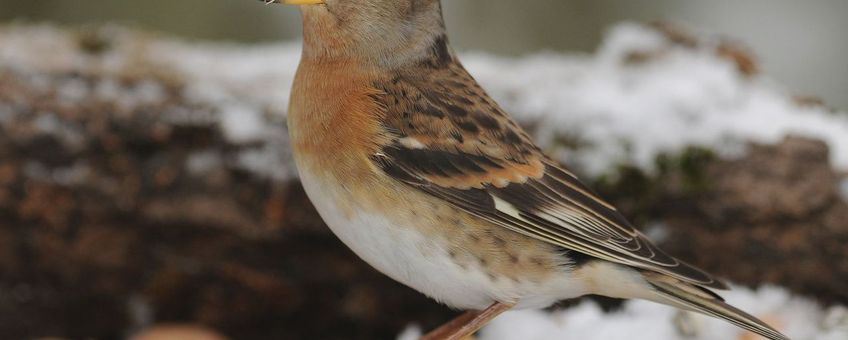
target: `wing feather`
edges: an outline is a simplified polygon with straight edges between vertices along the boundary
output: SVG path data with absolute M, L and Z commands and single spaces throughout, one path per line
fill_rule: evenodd
M 386 110 L 383 123 L 388 142 L 372 158 L 375 165 L 390 177 L 448 202 L 456 207 L 498 226 L 568 249 L 601 259 L 669 275 L 686 282 L 706 287 L 725 288 L 723 283 L 700 270 L 664 253 L 630 224 L 622 214 L 583 183 L 572 173 L 546 156 L 532 143 L 527 135 L 494 104 L 460 66 L 447 66 L 445 77 L 460 80 L 432 85 L 429 78 L 398 75 L 389 82 L 375 86 L 383 92 L 382 102 Z M 462 100 L 429 89 L 468 94 Z

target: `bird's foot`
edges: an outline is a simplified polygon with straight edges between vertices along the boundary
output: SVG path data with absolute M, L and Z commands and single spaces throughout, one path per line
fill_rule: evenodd
M 421 340 L 463 340 L 474 333 L 496 317 L 506 311 L 513 307 L 514 305 L 497 302 L 482 311 L 469 311 L 463 314 L 421 337 Z

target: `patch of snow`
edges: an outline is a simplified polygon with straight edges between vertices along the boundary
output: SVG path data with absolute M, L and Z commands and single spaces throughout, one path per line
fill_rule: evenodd
M 555 157 L 579 166 L 591 174 L 605 173 L 616 163 L 630 163 L 650 170 L 658 152 L 676 152 L 689 145 L 699 145 L 718 148 L 720 153 L 738 154 L 744 142 L 776 143 L 789 133 L 824 139 L 831 148 L 832 161 L 841 169 L 848 169 L 848 116 L 820 107 L 804 107 L 793 103 L 791 95 L 765 77 L 746 78 L 738 73 L 733 62 L 717 57 L 713 51 L 677 47 L 653 30 L 638 25 L 622 24 L 612 29 L 594 57 L 539 54 L 519 59 L 507 59 L 478 54 L 464 56 L 464 64 L 503 106 L 518 119 L 538 126 L 537 139 L 541 146 L 551 148 L 556 137 L 563 134 L 576 138 L 588 146 L 575 151 L 562 149 Z M 647 50 L 663 52 L 642 63 L 627 63 L 628 53 Z
M 656 243 L 662 243 L 669 238 L 670 232 L 666 224 L 660 223 L 650 223 L 645 225 L 643 231 L 647 237 L 651 240 Z
M 220 126 L 224 133 L 224 136 L 230 141 L 237 144 L 255 141 L 263 138 L 266 131 L 266 125 L 261 111 L 247 105 L 233 103 L 220 108 L 221 119 L 220 120 Z
M 635 339 L 674 340 L 680 339 L 707 340 L 742 339 L 747 332 L 721 320 L 694 313 L 680 311 L 673 308 L 646 301 L 634 300 L 626 302 L 621 310 L 605 314 L 595 302 L 587 301 L 571 308 L 551 313 L 538 310 L 511 311 L 497 318 L 480 332 L 479 340 L 544 339 L 581 339 L 628 340 Z M 784 289 L 773 287 L 764 287 L 755 291 L 737 287 L 733 291 L 722 292 L 728 302 L 770 322 L 792 339 L 831 340 L 848 338 L 848 319 L 845 307 L 834 307 L 826 309 L 809 300 L 792 296 Z
M 159 104 L 166 98 L 165 90 L 160 83 L 149 80 L 142 80 L 136 83 L 127 85 L 123 85 L 113 80 L 104 80 L 99 83 L 95 91 L 97 96 L 114 101 L 120 109 L 119 112 L 129 112 L 139 107 Z
M 163 121 L 176 125 L 193 126 L 200 126 L 217 124 L 218 122 L 219 115 L 216 114 L 207 110 L 195 110 L 183 107 L 176 107 L 168 110 L 163 117 Z
M 288 106 L 289 94 L 301 53 L 301 47 L 299 42 L 253 46 L 222 44 L 188 44 L 176 41 L 158 41 L 149 45 L 148 56 L 159 63 L 173 67 L 186 79 L 186 92 L 191 100 L 202 103 L 221 103 L 233 100 L 253 104 L 258 107 L 263 107 L 274 113 L 284 114 Z
M 91 174 L 91 170 L 88 164 L 81 162 L 76 162 L 69 166 L 51 168 L 39 162 L 33 161 L 29 161 L 24 164 L 23 173 L 27 178 L 51 182 L 66 186 L 71 186 L 78 185 L 84 182 L 85 178 Z
M 839 168 L 848 169 L 848 116 L 817 107 L 801 107 L 792 102 L 791 95 L 765 77 L 746 78 L 737 72 L 735 64 L 719 57 L 712 50 L 677 47 L 654 30 L 635 24 L 623 24 L 612 29 L 596 54 L 591 56 L 572 56 L 543 53 L 516 59 L 501 58 L 473 53 L 462 56 L 464 63 L 500 103 L 519 120 L 539 127 L 535 134 L 540 145 L 552 151 L 556 135 L 573 136 L 588 146 L 575 150 L 557 150 L 554 156 L 596 176 L 610 170 L 613 164 L 628 163 L 650 170 L 656 155 L 661 152 L 676 152 L 689 145 L 698 145 L 715 148 L 720 154 L 737 156 L 744 152 L 746 142 L 776 143 L 789 133 L 824 139 L 830 145 L 834 162 Z M 259 47 L 219 45 L 188 46 L 184 44 L 166 43 L 157 48 L 155 55 L 173 65 L 190 79 L 188 91 L 195 100 L 221 103 L 237 98 L 269 108 L 269 112 L 284 114 L 288 101 L 288 94 L 300 55 L 299 45 L 290 43 Z M 626 62 L 628 54 L 643 51 L 663 51 L 659 56 L 642 64 L 632 65 Z
M 823 328 L 848 334 L 848 307 L 844 306 L 834 306 L 829 309 L 821 323 Z
M 599 49 L 598 58 L 601 62 L 611 64 L 620 64 L 622 55 L 623 57 L 633 52 L 651 53 L 663 49 L 667 44 L 666 39 L 652 30 L 648 29 L 641 25 L 630 23 L 622 24 L 616 29 L 615 34 L 608 34 L 603 44 Z
M 84 135 L 74 125 L 66 124 L 53 113 L 49 113 L 45 112 L 37 115 L 33 123 L 34 128 L 43 133 L 57 137 L 64 146 L 71 150 L 78 150 L 84 148 L 85 139 Z
M 93 92 L 96 99 L 103 101 L 116 101 L 123 92 L 121 85 L 115 79 L 111 78 L 107 78 L 97 82 L 94 86 Z
M 47 134 L 57 134 L 61 131 L 62 127 L 62 122 L 53 114 L 48 113 L 44 113 L 37 116 L 37 117 L 33 122 L 33 126 L 40 132 Z
M 0 124 L 3 124 L 11 122 L 14 118 L 15 114 L 15 111 L 11 105 L 3 104 L 5 103 L 0 103 Z
M 291 149 L 289 146 L 288 133 L 283 129 L 272 129 L 276 131 L 270 133 L 275 136 L 268 140 L 261 146 L 244 150 L 238 153 L 236 157 L 236 165 L 241 168 L 262 176 L 270 178 L 279 181 L 296 178 L 297 173 L 292 161 Z
M 139 104 L 146 105 L 160 103 L 165 97 L 165 91 L 161 84 L 149 80 L 145 80 L 136 84 L 132 89 L 132 94 L 138 100 Z
M 405 329 L 402 333 L 398 335 L 397 340 L 417 340 L 423 335 L 421 329 L 417 326 L 410 326 Z
M 651 171 L 654 159 L 659 152 L 677 152 L 690 145 L 710 147 L 722 155 L 741 155 L 747 142 L 776 143 L 790 133 L 821 139 L 830 146 L 833 164 L 840 170 L 848 170 L 848 115 L 822 107 L 797 105 L 786 90 L 765 76 L 743 76 L 733 62 L 718 56 L 712 47 L 689 48 L 676 45 L 655 30 L 636 24 L 622 24 L 611 29 L 596 53 L 590 55 L 539 53 L 519 58 L 501 58 L 486 54 L 468 53 L 461 56 L 464 64 L 502 106 L 518 120 L 534 127 L 537 142 L 559 160 L 580 168 L 590 176 L 610 172 L 612 165 L 628 163 Z M 220 125 L 226 137 L 238 143 L 275 138 L 263 127 L 270 126 L 281 127 L 287 110 L 290 89 L 301 53 L 300 42 L 248 46 L 229 44 L 191 43 L 152 37 L 111 27 L 104 36 L 112 37 L 109 49 L 95 57 L 79 51 L 72 34 L 47 26 L 10 26 L 0 32 L 0 65 L 10 65 L 33 75 L 55 72 L 80 71 L 84 74 L 104 74 L 119 77 L 136 68 L 157 70 L 176 79 L 191 107 L 214 108 L 213 117 L 199 117 L 190 109 L 183 109 L 181 115 L 191 123 L 207 120 Z M 107 80 L 92 86 L 97 97 L 114 98 L 128 106 L 139 105 L 164 95 L 162 88 L 142 84 L 133 89 Z M 578 141 L 579 148 L 559 147 L 556 136 Z M 259 161 L 256 153 L 245 157 L 244 164 L 273 164 L 277 161 Z M 633 52 L 651 56 L 638 62 L 632 60 Z M 69 98 L 77 96 L 79 89 L 74 86 L 67 88 Z
M 195 152 L 189 155 L 186 160 L 186 168 L 191 174 L 198 175 L 206 174 L 216 169 L 220 168 L 223 163 L 223 159 L 219 153 L 213 150 L 207 150 L 199 152 Z
M 153 324 L 155 319 L 154 316 L 154 310 L 150 302 L 142 294 L 133 294 L 126 302 L 126 307 L 132 327 L 130 333 L 146 328 Z
M 77 78 L 70 78 L 63 81 L 57 86 L 57 95 L 59 100 L 64 101 L 68 105 L 72 105 L 80 102 L 88 96 L 89 92 L 89 85 L 84 81 Z
M 845 178 L 840 181 L 840 186 L 839 191 L 841 194 L 842 198 L 846 201 L 848 201 L 848 178 Z
M 71 187 L 84 183 L 86 178 L 91 174 L 91 167 L 87 164 L 79 161 L 70 166 L 52 169 L 52 182 Z

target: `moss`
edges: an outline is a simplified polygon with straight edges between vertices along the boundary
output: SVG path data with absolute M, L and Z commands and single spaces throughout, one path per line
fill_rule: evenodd
M 108 51 L 113 47 L 113 43 L 109 36 L 101 29 L 95 28 L 84 28 L 77 35 L 76 42 L 81 51 L 93 55 L 98 55 Z
M 706 175 L 706 169 L 709 164 L 717 160 L 715 152 L 707 148 L 695 146 L 689 146 L 680 153 L 676 155 L 661 154 L 656 157 L 655 164 L 660 178 L 672 176 L 679 176 L 681 188 L 684 193 L 691 194 L 703 193 L 709 189 L 711 185 Z
M 595 179 L 593 186 L 599 193 L 617 206 L 634 222 L 639 225 L 657 218 L 661 214 L 660 207 L 667 206 L 663 202 L 676 201 L 696 197 L 707 193 L 712 186 L 705 171 L 709 164 L 717 160 L 716 154 L 711 150 L 701 147 L 691 146 L 676 154 L 664 153 L 657 155 L 654 162 L 655 171 L 651 172 L 632 165 L 620 164 L 611 172 Z

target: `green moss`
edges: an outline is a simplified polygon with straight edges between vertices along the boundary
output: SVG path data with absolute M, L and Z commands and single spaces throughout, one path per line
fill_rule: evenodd
M 677 201 L 707 193 L 711 186 L 706 170 L 709 164 L 717 160 L 717 156 L 712 150 L 693 146 L 675 154 L 662 153 L 656 156 L 654 163 L 655 171 L 650 172 L 632 165 L 621 164 L 607 174 L 596 178 L 592 185 L 601 195 L 616 205 L 638 225 L 654 219 L 661 213 L 660 209 L 668 202 L 673 200 Z
M 713 162 L 718 158 L 712 150 L 701 147 L 691 146 L 685 149 L 679 154 L 675 156 L 661 155 L 657 157 L 656 164 L 658 168 L 662 165 L 666 170 L 666 173 L 660 173 L 661 176 L 680 175 L 682 188 L 685 193 L 693 194 L 702 193 L 709 189 L 710 185 L 706 172 L 706 169 L 709 163 Z
M 93 27 L 86 27 L 77 33 L 77 44 L 81 50 L 89 54 L 95 55 L 105 53 L 112 48 L 113 43 L 106 33 L 101 29 Z

